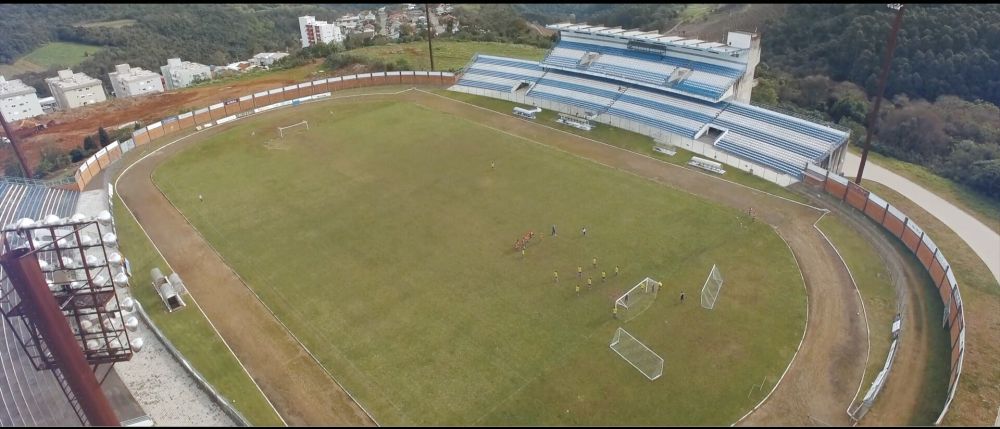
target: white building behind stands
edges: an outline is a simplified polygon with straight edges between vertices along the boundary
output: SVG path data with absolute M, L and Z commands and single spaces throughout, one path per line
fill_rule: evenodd
M 43 111 L 38 98 L 34 87 L 25 84 L 19 79 L 11 80 L 7 80 L 0 74 L 0 111 L 6 120 L 11 122 L 42 115 Z
M 71 69 L 59 70 L 57 77 L 46 78 L 45 81 L 59 109 L 66 110 L 106 101 L 107 97 L 102 84 L 100 80 L 89 76 L 81 72 L 73 73 Z
M 142 96 L 157 93 L 162 93 L 164 89 L 161 75 L 154 72 L 137 67 L 133 68 L 126 64 L 121 64 L 116 66 L 116 71 L 108 74 L 112 85 L 114 96 L 117 98 L 126 98 Z
M 273 53 L 260 53 L 256 54 L 250 59 L 250 63 L 258 67 L 270 67 L 276 61 L 289 55 L 288 53 L 277 52 Z
M 303 16 L 298 18 L 300 27 L 300 32 L 302 47 L 305 48 L 320 43 L 342 43 L 344 40 L 344 36 L 339 26 L 335 24 L 324 21 L 316 21 L 314 16 Z
M 208 80 L 212 78 L 212 73 L 210 67 L 206 65 L 187 61 L 183 61 L 179 58 L 172 58 L 167 60 L 167 65 L 162 66 L 161 71 L 168 90 L 172 90 L 186 87 L 192 84 L 196 80 Z

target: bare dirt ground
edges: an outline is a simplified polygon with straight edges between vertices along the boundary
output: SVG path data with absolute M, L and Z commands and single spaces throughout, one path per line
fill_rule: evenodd
M 163 149 L 123 173 L 117 190 L 164 256 L 177 271 L 185 273 L 185 283 L 212 321 L 282 416 L 291 425 L 374 425 L 367 415 L 278 321 L 215 251 L 158 190 L 151 181 L 151 175 L 158 165 L 185 147 L 198 142 L 201 138 L 191 138 Z M 128 165 L 152 151 L 150 146 L 147 150 L 134 150 L 122 163 Z M 161 144 L 174 141 L 178 135 L 162 139 Z M 213 134 L 225 127 L 212 128 Z
M 888 269 L 896 293 L 897 307 L 900 311 L 905 329 L 901 335 L 897 354 L 887 381 L 874 406 L 859 423 L 864 426 L 900 426 L 916 424 L 929 424 L 933 422 L 914 422 L 913 418 L 927 413 L 921 400 L 933 382 L 943 386 L 946 381 L 929 379 L 926 370 L 932 353 L 949 353 L 945 350 L 933 350 L 930 329 L 941 329 L 939 318 L 926 313 L 926 302 L 930 299 L 939 299 L 935 293 L 924 286 L 926 272 L 889 240 L 896 240 L 888 236 L 876 225 L 859 212 L 824 193 L 808 192 L 810 198 L 814 204 L 831 210 L 835 215 L 861 234 L 874 248 Z M 863 385 L 858 400 L 866 392 L 870 385 Z M 878 362 L 877 372 L 882 368 L 884 362 Z
M 306 68 L 266 74 L 245 80 L 162 93 L 134 99 L 110 99 L 105 103 L 46 115 L 43 122 L 55 121 L 51 126 L 28 137 L 22 137 L 18 141 L 31 165 L 37 165 L 41 158 L 42 148 L 55 147 L 65 152 L 82 145 L 83 139 L 87 134 L 95 134 L 100 126 L 110 131 L 122 124 L 138 120 L 145 124 L 183 112 L 187 109 L 203 107 L 247 94 L 303 81 L 302 75 L 318 69 L 319 63 Z M 14 155 L 8 147 L 0 151 L 0 166 Z M 22 131 L 14 130 L 15 135 L 21 135 Z M 340 74 L 330 73 L 335 76 Z
M 379 96 L 409 101 L 547 145 L 680 189 L 741 211 L 751 207 L 786 240 L 802 270 L 808 297 L 808 326 L 801 348 L 784 378 L 768 400 L 743 422 L 749 425 L 850 425 L 846 410 L 857 390 L 866 361 L 867 339 L 860 303 L 844 264 L 831 263 L 838 256 L 812 225 L 822 213 L 818 210 L 683 167 L 677 166 L 533 123 L 421 91 L 412 91 L 398 96 Z M 362 413 L 305 353 L 224 262 L 155 187 L 149 177 L 157 165 L 172 154 L 203 139 L 201 135 L 172 146 L 140 163 L 122 176 L 118 191 L 170 263 L 185 273 L 189 287 L 269 397 L 290 424 L 368 424 Z M 212 134 L 228 127 L 211 128 Z M 269 338 L 267 347 L 260 339 Z

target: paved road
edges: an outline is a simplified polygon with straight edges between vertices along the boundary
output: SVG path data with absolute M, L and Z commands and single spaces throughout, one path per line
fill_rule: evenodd
M 940 197 L 909 180 L 894 173 L 868 160 L 863 180 L 871 180 L 885 185 L 902 194 L 917 204 L 950 228 L 963 239 L 986 264 L 996 280 L 1000 283 L 1000 235 L 977 219 Z M 859 157 L 848 152 L 845 156 L 844 169 L 844 174 L 852 177 L 856 175 L 860 161 Z

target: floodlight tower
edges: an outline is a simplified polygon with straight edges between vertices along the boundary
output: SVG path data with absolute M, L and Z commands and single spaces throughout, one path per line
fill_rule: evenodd
M 142 339 L 129 336 L 138 329 L 138 319 L 131 314 L 136 308 L 131 297 L 119 300 L 118 291 L 126 292 L 129 283 L 124 258 L 120 254 L 111 214 L 104 210 L 93 220 L 81 214 L 66 218 L 50 215 L 37 222 L 29 218 L 22 218 L 0 230 L 0 312 L 35 369 L 51 371 L 81 423 L 98 426 L 120 426 L 120 420 L 101 388 L 97 375 L 98 365 L 108 367 L 105 378 L 115 363 L 127 361 L 142 347 Z
M 434 71 L 434 63 L 432 43 L 433 32 L 432 29 L 431 18 L 429 8 L 429 3 L 425 3 L 425 14 L 426 24 L 428 39 L 429 55 L 430 61 L 430 71 Z
M 896 44 L 898 31 L 901 25 L 903 15 L 904 5 L 895 3 L 886 5 L 897 12 L 888 40 L 888 44 L 885 56 L 883 61 L 875 102 L 872 109 L 869 114 L 865 141 L 857 174 L 856 173 L 855 183 L 860 185 L 871 144 L 871 138 L 878 120 L 878 114 L 886 83 L 891 62 Z

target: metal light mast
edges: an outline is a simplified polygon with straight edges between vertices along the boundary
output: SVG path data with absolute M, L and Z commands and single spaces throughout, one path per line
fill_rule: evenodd
M 872 109 L 869 114 L 865 143 L 863 147 L 859 168 L 854 182 L 860 186 L 864 169 L 871 146 L 871 138 L 878 120 L 878 114 L 886 83 L 891 62 L 896 44 L 898 31 L 901 25 L 903 14 L 904 4 L 888 4 L 888 8 L 896 10 L 896 15 L 888 40 L 888 44 L 882 66 L 875 102 Z
M 433 34 L 432 29 L 431 18 L 429 10 L 429 4 L 425 2 L 425 11 L 426 25 L 428 37 L 428 42 L 430 62 L 430 71 L 434 71 L 434 64 L 432 44 L 432 40 Z

